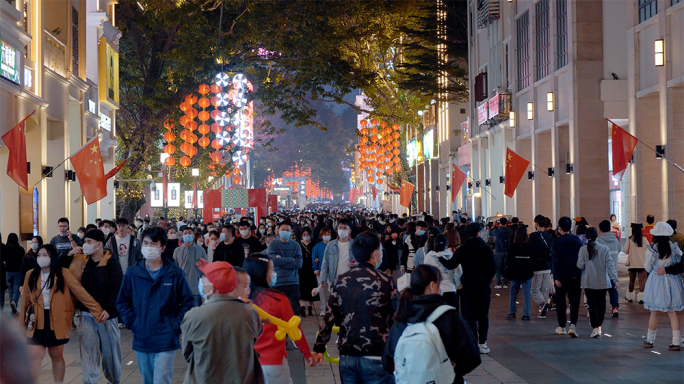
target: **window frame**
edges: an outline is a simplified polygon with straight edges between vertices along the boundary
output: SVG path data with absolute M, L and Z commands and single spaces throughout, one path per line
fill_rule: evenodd
M 530 51 L 529 15 L 529 11 L 525 11 L 516 21 L 516 52 L 517 92 L 521 91 L 531 85 L 530 79 L 531 75 L 530 64 Z

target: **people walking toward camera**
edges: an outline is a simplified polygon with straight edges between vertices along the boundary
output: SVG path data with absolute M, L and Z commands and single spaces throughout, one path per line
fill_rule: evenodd
M 674 231 L 666 222 L 658 222 L 650 231 L 652 242 L 648 247 L 645 259 L 645 268 L 650 274 L 646 283 L 644 294 L 644 308 L 651 311 L 648 328 L 647 338 L 644 342 L 645 348 L 653 348 L 658 324 L 658 314 L 667 313 L 671 323 L 672 331 L 672 342 L 669 346 L 669 350 L 681 351 L 681 335 L 680 324 L 677 312 L 684 310 L 684 285 L 680 276 L 666 273 L 666 269 L 682 262 L 682 252 L 675 243 L 669 240 Z
M 645 269 L 645 259 L 648 246 L 647 242 L 644 238 L 642 232 L 642 224 L 636 223 L 631 223 L 631 235 L 624 246 L 623 251 L 627 255 L 627 259 L 624 265 L 628 267 L 629 277 L 629 282 L 628 291 L 626 294 L 626 301 L 633 302 L 635 298 L 634 291 L 637 276 L 639 280 L 639 292 L 636 296 L 636 299 L 639 304 L 643 304 L 643 295 L 646 284 L 648 278 L 648 274 Z
M 577 266 L 579 251 L 582 246 L 582 242 L 577 236 L 570 233 L 572 225 L 572 220 L 568 217 L 562 217 L 558 222 L 560 236 L 553 240 L 551 253 L 552 259 L 552 270 L 555 287 L 555 298 L 558 323 L 555 333 L 561 335 L 569 334 L 573 338 L 579 337 L 576 328 L 579 312 L 579 306 L 581 298 L 581 278 L 582 272 Z M 567 324 L 566 305 L 566 298 L 568 299 L 570 307 L 570 326 L 566 329 Z
M 516 304 L 519 291 L 522 287 L 523 299 L 523 308 L 521 320 L 530 321 L 531 303 L 531 284 L 534 273 L 532 262 L 530 245 L 526 226 L 520 224 L 515 231 L 513 243 L 508 253 L 506 260 L 505 277 L 511 282 L 510 291 L 509 312 L 506 316 L 506 319 L 515 319 L 516 315 Z
M 605 294 L 612 286 L 619 290 L 619 282 L 616 268 L 611 255 L 611 250 L 606 246 L 597 241 L 598 237 L 598 233 L 595 228 L 591 227 L 586 231 L 587 243 L 580 249 L 577 266 L 582 271 L 581 286 L 586 294 L 589 307 L 590 322 L 593 329 L 590 337 L 595 338 L 601 336 L 602 332 L 601 327 L 604 321 L 606 306 Z M 611 232 L 610 235 L 614 237 Z

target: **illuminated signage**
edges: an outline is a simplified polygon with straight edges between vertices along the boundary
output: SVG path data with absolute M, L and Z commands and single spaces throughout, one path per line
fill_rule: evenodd
M 180 207 L 180 183 L 167 183 L 167 201 L 168 207 Z M 151 191 L 151 207 L 164 207 L 164 202 L 162 197 L 163 191 L 163 183 L 155 183 L 155 190 Z
M 25 66 L 24 71 L 24 82 L 25 88 L 30 89 L 34 88 L 33 87 L 33 81 L 32 76 L 33 78 L 33 73 L 31 69 Z
M 430 130 L 424 134 L 423 141 L 423 156 L 425 159 L 429 159 L 433 158 L 434 150 L 433 152 L 434 142 L 434 130 L 432 129 Z
M 17 84 L 20 84 L 19 62 L 20 55 L 18 54 L 18 50 L 14 48 L 8 44 L 0 40 L 1 49 L 0 62 L 0 76 L 9 80 Z
M 97 113 L 96 112 L 96 105 L 94 101 L 92 100 L 88 100 L 88 111 L 93 114 Z
M 99 125 L 101 129 L 108 131 L 111 131 L 111 118 L 105 114 L 101 113 L 100 114 L 100 121 Z
M 409 166 L 414 166 L 417 158 L 417 149 L 416 151 L 417 146 L 416 139 L 411 139 L 407 144 L 407 155 Z
M 108 100 L 118 104 L 119 100 L 119 55 L 106 40 L 106 37 L 102 36 L 100 40 L 99 53 L 99 86 L 100 100 L 107 102 Z
M 193 205 L 193 197 L 194 191 L 190 190 L 185 192 L 185 200 L 184 205 L 185 209 L 191 209 L 195 208 Z M 197 207 L 198 209 L 202 209 L 204 208 L 203 199 L 203 191 L 199 189 L 198 193 L 197 202 Z

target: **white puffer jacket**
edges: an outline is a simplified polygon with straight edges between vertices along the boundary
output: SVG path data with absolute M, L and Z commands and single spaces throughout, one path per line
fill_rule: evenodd
M 456 292 L 456 287 L 460 286 L 460 280 L 462 273 L 462 267 L 460 266 L 454 270 L 447 270 L 437 258 L 442 258 L 448 260 L 453 256 L 449 249 L 446 249 L 440 252 L 430 251 L 425 257 L 424 263 L 435 267 L 440 271 L 441 275 L 440 290 L 443 292 Z

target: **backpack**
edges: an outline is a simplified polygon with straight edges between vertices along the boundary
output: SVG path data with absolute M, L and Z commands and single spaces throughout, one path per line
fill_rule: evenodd
M 423 323 L 408 324 L 398 341 L 394 355 L 396 384 L 452 384 L 455 378 L 454 369 L 445 349 L 438 328 L 432 323 L 449 310 L 455 310 L 455 308 L 447 305 L 440 305 Z
M 511 240 L 510 236 L 503 235 L 499 235 L 501 238 L 499 242 L 500 246 L 502 251 L 506 251 L 510 250 L 510 240 Z M 499 234 L 502 232 L 500 230 Z M 498 235 L 497 237 L 498 240 Z

